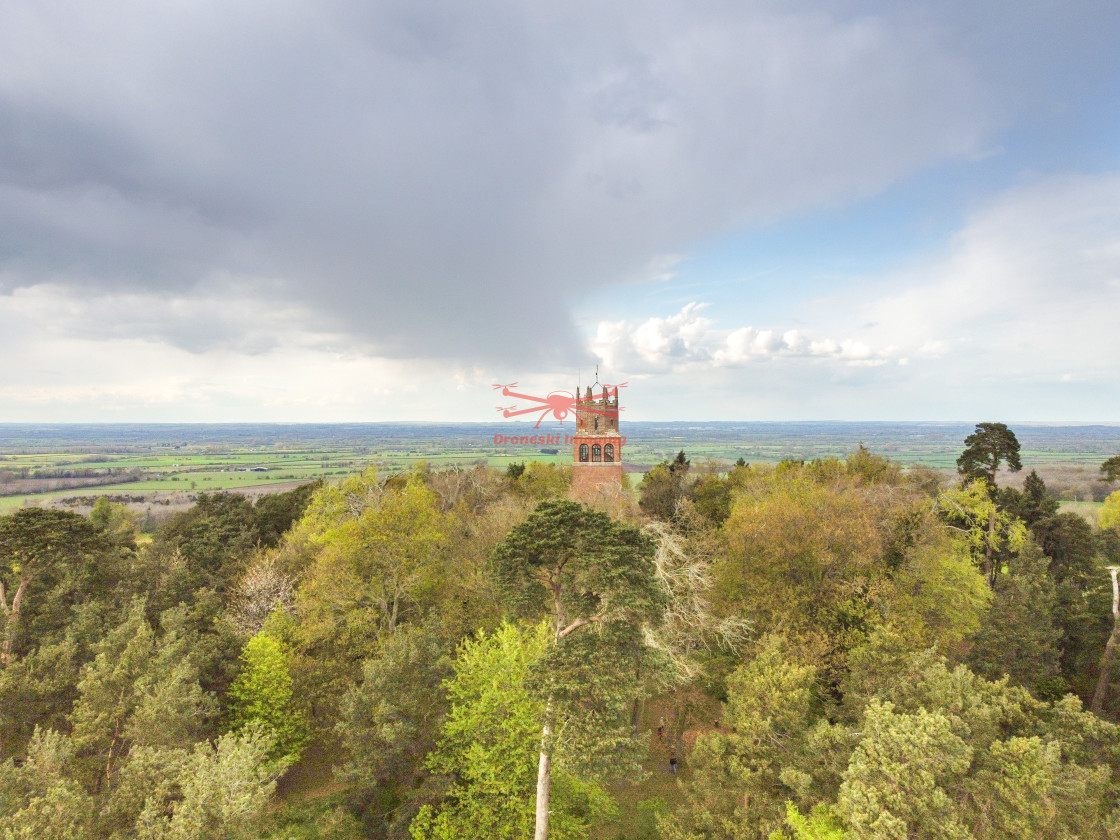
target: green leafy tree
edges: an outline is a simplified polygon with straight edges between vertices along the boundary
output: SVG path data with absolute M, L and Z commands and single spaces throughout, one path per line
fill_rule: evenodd
M 229 689 L 231 723 L 233 731 L 239 731 L 250 725 L 259 725 L 274 736 L 271 758 L 279 758 L 290 764 L 298 760 L 308 739 L 308 722 L 305 714 L 295 701 L 289 663 L 289 654 L 283 643 L 264 632 L 260 632 L 249 640 L 241 654 L 242 670 Z
M 1007 675 L 1016 684 L 1029 688 L 1047 699 L 1056 699 L 1062 695 L 1063 682 L 1059 679 L 1061 630 L 1057 623 L 1058 601 L 1056 587 L 1048 572 L 1048 560 L 1035 543 L 1029 542 L 1014 560 L 1009 574 L 1002 576 L 997 583 L 990 611 L 974 641 L 968 662 L 979 675 L 995 680 Z
M 1101 529 L 1111 529 L 1120 530 L 1120 491 L 1116 491 L 1108 496 L 1103 502 L 1099 512 L 1099 521 Z
M 135 539 L 137 527 L 137 515 L 124 505 L 111 502 L 106 497 L 99 497 L 95 503 L 89 515 L 89 521 L 96 529 L 104 534 L 113 543 L 130 549 L 135 548 Z
M 70 772 L 74 749 L 66 736 L 56 731 L 37 729 L 30 740 L 26 759 L 19 767 L 11 760 L 0 765 L 0 835 L 6 840 L 38 840 L 42 838 L 61 838 L 83 840 L 91 834 L 96 803 L 83 789 Z
M 786 824 L 791 831 L 794 840 L 846 840 L 849 836 L 842 821 L 825 806 L 819 805 L 807 816 L 802 814 L 792 802 L 787 802 Z M 776 834 L 771 834 L 771 840 L 776 840 Z
M 318 549 L 318 556 L 297 593 L 297 606 L 301 618 L 299 634 L 311 653 L 350 666 L 365 658 L 381 634 L 393 632 L 406 613 L 420 603 L 425 592 L 438 588 L 443 570 L 439 549 L 445 538 L 445 523 L 434 496 L 417 473 L 393 483 L 380 484 L 372 472 L 321 489 L 313 498 L 301 526 Z
M 69 512 L 27 507 L 9 516 L 0 516 L 0 619 L 3 623 L 3 635 L 0 641 L 0 666 L 9 664 L 18 635 L 25 625 L 30 625 L 29 636 L 37 642 L 45 641 L 46 629 L 61 633 L 72 606 L 88 589 L 103 582 L 106 563 L 99 565 L 98 560 L 110 560 L 113 554 L 110 544 L 84 518 Z
M 804 648 L 808 659 L 831 679 L 839 679 L 847 649 L 860 642 L 868 630 L 879 621 L 880 605 L 875 602 L 884 591 L 873 583 L 886 577 L 883 536 L 877 522 L 877 511 L 864 494 L 842 479 L 821 483 L 810 478 L 800 464 L 761 478 L 741 492 L 722 531 L 726 546 L 714 563 L 715 595 L 720 612 L 744 616 L 758 627 L 781 631 Z
M 196 744 L 185 759 L 170 765 L 179 771 L 169 785 L 166 777 L 152 779 L 156 795 L 149 795 L 137 820 L 137 837 L 165 840 L 208 840 L 219 837 L 231 840 L 251 840 L 259 836 L 259 823 L 273 796 L 276 780 L 286 765 L 270 759 L 273 748 L 272 733 L 262 727 L 249 726 L 238 732 L 225 734 L 213 746 L 205 742 Z
M 348 755 L 335 774 L 348 784 L 356 799 L 363 804 L 373 801 L 380 817 L 389 823 L 390 836 L 398 836 L 416 812 L 426 770 L 422 760 L 432 750 L 448 709 L 441 684 L 452 676 L 451 660 L 443 640 L 428 623 L 403 626 L 383 642 L 376 656 L 362 664 L 362 679 L 345 694 L 336 731 Z
M 936 505 L 950 526 L 967 539 L 989 585 L 993 587 L 1001 570 L 1001 563 L 997 561 L 1004 552 L 1018 552 L 1025 543 L 1027 532 L 1025 525 L 1010 513 L 1000 510 L 987 485 L 982 481 L 970 481 L 962 488 L 952 488 L 944 490 L 938 495 Z
M 260 544 L 266 547 L 277 546 L 284 534 L 301 518 L 314 494 L 322 485 L 322 480 L 306 483 L 287 492 L 267 494 L 258 498 L 254 505 Z
M 970 835 L 951 796 L 945 789 L 953 778 L 964 773 L 972 762 L 973 750 L 953 729 L 952 720 L 943 714 L 921 708 L 911 714 L 896 713 L 892 705 L 873 699 L 866 710 L 863 724 L 864 734 L 852 755 L 837 802 L 837 811 L 852 827 L 852 835 L 859 838 L 941 838 L 945 840 L 966 840 Z
M 191 639 L 169 631 L 159 637 L 147 622 L 145 601 L 136 599 L 124 621 L 95 646 L 93 660 L 84 665 L 78 685 L 78 696 L 70 716 L 74 747 L 83 764 L 93 768 L 89 775 L 95 788 L 112 786 L 116 769 L 134 744 L 157 746 L 184 746 L 196 738 L 213 710 L 212 701 L 202 693 L 191 653 Z
M 1007 487 L 997 489 L 994 496 L 998 508 L 1009 513 L 1022 520 L 1029 528 L 1038 522 L 1054 515 L 1058 512 L 1060 505 L 1058 501 L 1050 496 L 1044 482 L 1033 469 L 1025 478 L 1022 491 Z
M 451 708 L 443 725 L 438 744 L 427 760 L 432 771 L 453 780 L 442 803 L 422 807 L 411 827 L 413 840 L 454 840 L 470 836 L 514 840 L 528 837 L 534 826 L 535 767 L 546 703 L 529 687 L 532 671 L 551 643 L 551 629 L 544 623 L 527 630 L 505 623 L 491 635 L 481 634 L 463 643 L 456 658 L 453 678 L 446 683 Z M 565 839 L 586 837 L 590 827 L 609 813 L 610 799 L 596 783 L 581 780 L 575 771 L 557 766 L 552 804 L 552 837 Z
M 76 687 L 81 666 L 78 646 L 72 638 L 61 642 L 41 645 L 20 659 L 11 661 L 7 667 L 0 669 L 0 711 L 0 750 L 0 756 L 19 756 L 37 727 L 45 729 L 63 729 L 67 724 L 66 718 L 77 695 Z
M 157 531 L 147 555 L 153 587 L 151 595 L 155 609 L 167 608 L 181 602 L 192 603 L 196 589 L 208 588 L 222 594 L 231 588 L 243 571 L 244 565 L 262 539 L 257 511 L 243 495 L 231 493 L 200 494 L 193 507 L 168 519 Z
M 1120 454 L 1109 458 L 1102 463 L 1100 467 L 1100 471 L 1103 475 L 1102 481 L 1111 482 L 1115 482 L 1120 480 Z
M 678 503 L 685 497 L 686 489 L 685 483 L 690 466 L 690 462 L 682 450 L 673 460 L 663 462 L 646 473 L 641 483 L 639 507 L 648 516 L 668 522 L 675 516 Z
M 538 765 L 535 840 L 548 838 L 552 758 L 557 746 L 558 723 L 564 720 L 565 730 L 579 737 L 586 773 L 606 752 L 619 764 L 633 745 L 628 711 L 636 689 L 637 669 L 629 676 L 620 662 L 640 656 L 641 645 L 638 630 L 643 622 L 655 622 L 665 597 L 654 576 L 654 547 L 652 540 L 635 528 L 610 521 L 607 516 L 568 500 L 541 503 L 524 522 L 514 527 L 494 552 L 496 571 L 512 603 L 525 614 L 535 617 L 548 616 L 552 641 L 543 659 L 538 685 L 545 701 Z
M 675 820 L 665 821 L 666 835 L 672 839 L 696 836 L 762 840 L 782 827 L 787 813 L 785 804 L 803 783 L 804 758 L 817 709 L 815 699 L 815 668 L 790 661 L 785 640 L 777 636 L 769 636 L 762 642 L 756 656 L 747 664 L 739 667 L 728 679 L 728 699 L 720 729 L 700 737 L 690 758 L 693 780 L 688 789 L 688 805 Z
M 977 423 L 975 432 L 965 438 L 965 449 L 957 460 L 958 470 L 967 481 L 981 479 L 994 488 L 996 475 L 1000 467 L 1005 464 L 1011 472 L 1018 472 L 1022 467 L 1020 456 L 1020 445 L 1014 433 L 1003 423 Z

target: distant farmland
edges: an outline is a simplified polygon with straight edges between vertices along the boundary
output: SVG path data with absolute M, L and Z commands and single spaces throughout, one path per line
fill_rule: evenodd
M 571 433 L 572 425 L 543 424 L 535 431 L 530 423 L 505 422 L 469 424 L 407 423 L 335 424 L 148 424 L 50 425 L 0 424 L 0 512 L 30 503 L 87 507 L 101 494 L 138 505 L 184 505 L 199 493 L 226 490 L 259 493 L 321 478 L 336 478 L 372 467 L 384 471 L 405 470 L 422 461 L 434 466 L 486 464 L 502 468 L 513 462 L 536 460 L 566 463 L 571 458 L 566 446 L 494 445 L 494 435 Z M 738 458 L 757 463 L 845 456 L 861 444 L 904 465 L 921 464 L 937 469 L 951 470 L 973 423 L 908 423 L 742 422 L 680 423 L 624 422 L 626 464 L 642 471 L 683 449 L 695 465 L 709 459 L 726 465 Z M 1106 490 L 1093 484 L 1097 464 L 1120 451 L 1120 425 L 1046 425 L 1009 423 L 1020 439 L 1025 470 L 1038 469 L 1052 487 L 1076 499 L 1091 500 Z

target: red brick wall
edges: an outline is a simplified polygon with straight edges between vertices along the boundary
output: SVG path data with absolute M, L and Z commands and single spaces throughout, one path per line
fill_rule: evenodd
M 571 496 L 575 499 L 589 499 L 595 496 L 600 486 L 606 485 L 618 491 L 622 486 L 623 476 L 622 463 L 615 462 L 594 464 L 582 463 L 573 464 Z

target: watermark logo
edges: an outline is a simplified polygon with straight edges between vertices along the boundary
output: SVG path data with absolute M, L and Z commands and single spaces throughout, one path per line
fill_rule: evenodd
M 520 393 L 514 390 L 518 385 L 517 381 L 506 385 L 496 384 L 492 385 L 492 390 L 500 390 L 503 396 L 534 403 L 526 408 L 516 404 L 509 406 L 497 406 L 496 411 L 509 418 L 540 413 L 534 428 L 539 428 L 541 422 L 549 415 L 561 422 L 578 410 L 603 415 L 613 414 L 615 410 L 622 411 L 622 407 L 608 410 L 597 407 L 595 402 L 602 397 L 602 393 L 597 397 L 580 397 L 566 391 L 553 391 L 544 397 Z M 626 388 L 628 383 L 624 382 L 616 386 L 605 384 L 601 386 L 609 393 Z

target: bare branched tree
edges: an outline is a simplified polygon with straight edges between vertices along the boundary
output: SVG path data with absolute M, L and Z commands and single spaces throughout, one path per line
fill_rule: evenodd
M 666 596 L 666 608 L 661 625 L 645 628 L 646 643 L 663 654 L 672 666 L 674 681 L 684 684 L 691 681 L 699 674 L 700 665 L 695 652 L 717 648 L 736 651 L 749 639 L 752 627 L 750 622 L 738 616 L 719 617 L 714 614 L 709 597 L 713 585 L 711 557 L 705 550 L 689 543 L 686 537 L 663 522 L 652 521 L 643 529 L 656 540 L 655 575 Z
M 291 613 L 294 607 L 294 591 L 293 582 L 278 566 L 275 556 L 269 554 L 259 556 L 250 566 L 238 585 L 229 617 L 230 622 L 238 632 L 251 637 L 260 631 L 269 615 L 277 608 Z

